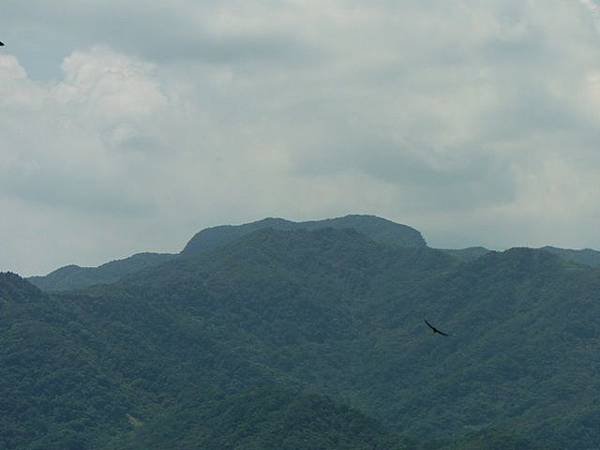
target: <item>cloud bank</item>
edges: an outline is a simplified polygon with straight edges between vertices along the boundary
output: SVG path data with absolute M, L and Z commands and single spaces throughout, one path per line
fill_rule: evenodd
M 600 41 L 597 4 L 590 0 L 451 2 L 431 0 L 377 1 L 176 1 L 163 4 L 70 1 L 59 10 L 49 0 L 34 0 L 26 5 L 9 0 L 0 20 L 7 46 L 0 51 L 0 210 L 0 269 L 41 274 L 66 263 L 95 264 L 143 250 L 178 251 L 193 233 L 206 226 L 277 216 L 300 220 L 354 213 L 373 213 L 421 229 L 432 246 L 454 247 L 483 244 L 497 249 L 517 245 L 553 245 L 600 248 L 598 232 L 600 157 L 597 147 L 600 125 Z

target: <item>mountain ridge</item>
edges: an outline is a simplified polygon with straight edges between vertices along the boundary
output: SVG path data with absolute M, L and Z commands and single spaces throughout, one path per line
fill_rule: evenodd
M 220 433 L 220 447 L 274 449 L 284 446 L 277 436 L 293 431 L 292 421 L 306 420 L 291 448 L 330 448 L 336 438 L 357 449 L 375 448 L 373 442 L 393 442 L 380 448 L 467 449 L 486 441 L 491 449 L 589 449 L 600 440 L 597 424 L 600 363 L 595 351 L 600 334 L 600 271 L 568 262 L 544 250 L 521 248 L 489 253 L 468 263 L 430 247 L 399 247 L 377 242 L 352 229 L 280 230 L 265 227 L 208 252 L 182 257 L 127 275 L 116 282 L 58 294 L 39 293 L 40 302 L 0 302 L 0 396 L 6 409 L 0 416 L 0 430 L 11 430 L 11 435 L 0 433 L 3 448 L 62 449 L 66 448 L 147 449 L 149 441 L 158 448 L 209 448 L 217 439 L 203 426 L 204 418 Z M 432 335 L 422 321 L 426 318 L 451 335 L 448 339 Z M 295 418 L 290 422 L 272 420 L 274 409 Z M 338 416 L 329 435 L 322 426 L 330 415 Z M 7 275 L 26 296 L 26 281 Z M 350 425 L 356 420 L 364 425 L 356 433 Z M 314 402 L 303 396 L 306 391 L 318 395 Z M 260 386 L 267 387 L 264 395 L 252 393 Z
M 421 247 L 427 245 L 420 232 L 411 227 L 393 222 L 376 216 L 366 215 L 349 215 L 337 218 L 299 222 L 295 222 L 279 218 L 268 218 L 240 225 L 225 225 L 205 229 L 196 234 L 181 251 L 183 255 L 199 252 L 207 252 L 224 243 L 231 242 L 251 232 L 264 228 L 271 228 L 284 230 L 303 229 L 311 230 L 325 228 L 351 228 L 368 236 L 375 241 L 396 245 L 410 247 Z
M 142 252 L 123 259 L 108 262 L 96 267 L 83 267 L 73 264 L 65 266 L 55 270 L 44 276 L 38 276 L 28 277 L 27 280 L 41 289 L 47 291 L 65 291 L 84 288 L 97 284 L 104 284 L 116 282 L 124 276 L 144 269 L 148 267 L 159 265 L 174 258 L 177 255 L 165 253 L 160 253 Z
M 139 253 L 123 259 L 109 262 L 96 267 L 82 267 L 75 265 L 70 265 L 59 268 L 44 276 L 29 277 L 28 280 L 44 291 L 57 292 L 83 288 L 98 284 L 104 284 L 116 282 L 123 277 L 149 267 L 156 266 L 179 256 L 189 256 L 196 253 L 208 253 L 259 229 L 272 228 L 282 230 L 335 228 L 340 229 L 344 228 L 353 229 L 376 241 L 398 246 L 423 247 L 427 245 L 420 232 L 410 227 L 375 216 L 365 215 L 348 215 L 343 217 L 303 222 L 295 222 L 279 218 L 268 218 L 240 225 L 226 225 L 204 229 L 194 235 L 179 254 Z
M 108 262 L 97 267 L 82 267 L 75 265 L 64 266 L 44 276 L 30 276 L 26 279 L 44 291 L 53 292 L 63 292 L 75 289 L 81 289 L 97 284 L 108 284 L 116 282 L 126 276 L 182 256 L 187 257 L 199 253 L 209 253 L 220 247 L 236 241 L 246 235 L 262 229 L 271 228 L 281 230 L 314 230 L 326 228 L 344 229 L 352 229 L 368 237 L 376 242 L 397 247 L 411 247 L 418 248 L 427 247 L 427 243 L 420 232 L 413 228 L 377 216 L 352 214 L 341 217 L 301 222 L 295 222 L 280 218 L 268 218 L 240 225 L 225 225 L 203 229 L 191 238 L 180 253 L 168 253 L 164 254 L 145 252 L 135 254 L 129 257 Z M 600 252 L 592 249 L 577 250 L 546 246 L 539 249 L 558 255 L 563 259 L 592 267 L 600 267 Z M 463 262 L 471 262 L 493 251 L 480 246 L 461 249 L 437 249 Z

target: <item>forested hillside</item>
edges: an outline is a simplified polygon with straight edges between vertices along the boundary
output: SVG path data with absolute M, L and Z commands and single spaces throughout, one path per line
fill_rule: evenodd
M 600 270 L 566 261 L 547 251 L 519 248 L 465 258 L 423 246 L 400 246 L 374 239 L 354 229 L 283 230 L 263 227 L 205 252 L 195 252 L 121 277 L 117 283 L 93 286 L 76 292 L 45 294 L 15 275 L 5 273 L 0 279 L 0 448 L 51 448 L 150 449 L 154 448 L 325 449 L 417 448 L 570 449 L 596 448 L 600 442 L 600 356 Z M 423 319 L 436 324 L 451 336 L 432 335 Z
M 42 290 L 52 292 L 65 291 L 83 288 L 98 284 L 106 284 L 113 283 L 128 275 L 142 270 L 146 268 L 156 266 L 173 259 L 176 255 L 172 254 L 140 253 L 124 259 L 112 261 L 101 265 L 97 267 L 82 267 L 75 265 L 71 265 L 59 268 L 45 276 L 34 276 L 27 280 Z
M 315 230 L 327 228 L 340 229 L 353 229 L 375 241 L 398 247 L 425 247 L 426 243 L 420 232 L 411 227 L 393 222 L 379 217 L 366 215 L 349 215 L 342 217 L 314 221 L 294 222 L 279 218 L 269 218 L 246 224 L 234 226 L 230 225 L 204 229 L 195 235 L 184 248 L 182 254 L 188 254 L 208 253 L 216 248 L 236 240 L 250 233 L 263 229 L 269 228 L 286 231 L 299 230 Z
M 232 242 L 250 233 L 267 228 L 282 230 L 314 230 L 327 228 L 346 229 L 354 229 L 376 241 L 399 247 L 419 247 L 426 246 L 425 240 L 416 229 L 378 217 L 366 215 L 350 215 L 331 219 L 302 222 L 294 222 L 278 218 L 269 218 L 241 225 L 230 225 L 213 227 L 202 230 L 193 237 L 179 254 L 139 253 L 123 259 L 109 262 L 96 267 L 82 267 L 75 265 L 69 265 L 55 270 L 47 275 L 28 277 L 29 281 L 44 291 L 53 292 L 61 292 L 88 287 L 98 284 L 107 284 L 116 282 L 126 276 L 163 263 L 176 257 L 210 253 L 217 248 Z

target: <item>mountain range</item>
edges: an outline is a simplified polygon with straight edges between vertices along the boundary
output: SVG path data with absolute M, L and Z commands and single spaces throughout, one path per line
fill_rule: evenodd
M 29 280 L 7 273 L 0 275 L 0 448 L 13 449 L 334 449 L 592 449 L 600 446 L 600 356 L 600 274 L 593 251 L 515 248 L 500 252 L 484 249 L 444 250 L 429 248 L 420 233 L 412 228 L 369 215 L 300 223 L 275 218 L 236 227 L 218 227 L 198 232 L 179 255 L 141 255 L 95 268 L 72 268 Z M 432 335 L 424 322 L 426 318 L 451 336 Z
M 226 225 L 204 229 L 193 237 L 179 254 L 185 256 L 203 253 L 208 253 L 221 246 L 227 244 L 255 231 L 268 228 L 279 230 L 296 230 L 300 229 L 311 230 L 326 228 L 341 229 L 354 229 L 366 235 L 375 241 L 401 247 L 424 247 L 426 243 L 420 232 L 410 227 L 374 216 L 358 215 L 349 215 L 344 217 L 306 222 L 294 222 L 279 218 L 269 218 L 238 226 Z M 144 252 L 121 260 L 112 261 L 97 267 L 82 267 L 75 265 L 69 265 L 58 269 L 44 276 L 35 276 L 27 278 L 30 282 L 46 291 L 66 291 L 101 284 L 112 283 L 128 275 L 149 267 L 161 264 L 174 258 L 176 254 L 160 254 Z
M 365 215 L 350 215 L 338 218 L 301 222 L 295 222 L 279 218 L 269 218 L 241 225 L 224 225 L 205 229 L 194 235 L 179 254 L 139 253 L 124 259 L 112 261 L 96 267 L 83 267 L 76 265 L 70 265 L 59 268 L 44 276 L 32 276 L 27 279 L 41 289 L 50 292 L 58 292 L 83 288 L 98 284 L 113 283 L 128 275 L 149 267 L 159 265 L 181 255 L 191 255 L 201 253 L 208 253 L 220 246 L 227 244 L 255 231 L 268 228 L 280 230 L 313 230 L 325 228 L 344 229 L 353 229 L 367 236 L 374 241 L 397 247 L 423 247 L 427 246 L 422 234 L 413 228 L 378 217 Z M 575 250 L 546 246 L 541 249 L 555 254 L 564 259 L 593 267 L 600 267 L 600 251 L 589 249 Z M 463 261 L 470 261 L 492 251 L 484 247 L 470 247 L 462 249 L 440 249 L 443 251 Z

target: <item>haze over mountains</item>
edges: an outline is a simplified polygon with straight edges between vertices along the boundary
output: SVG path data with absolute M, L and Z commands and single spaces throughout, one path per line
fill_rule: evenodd
M 198 253 L 208 253 L 219 247 L 260 229 L 271 228 L 279 230 L 296 230 L 300 229 L 311 230 L 326 228 L 342 229 L 347 228 L 353 229 L 378 242 L 401 247 L 422 247 L 427 245 L 421 233 L 413 228 L 374 216 L 362 215 L 350 215 L 339 218 L 301 222 L 295 222 L 279 218 L 269 218 L 241 225 L 225 225 L 205 229 L 193 236 L 179 255 L 187 256 Z M 139 253 L 125 259 L 112 261 L 97 267 L 82 267 L 75 265 L 62 267 L 44 276 L 28 277 L 29 281 L 44 291 L 64 291 L 91 286 L 96 284 L 116 282 L 123 277 L 149 267 L 156 266 L 175 258 L 176 254 Z M 600 252 L 592 249 L 574 250 L 547 246 L 542 249 L 555 254 L 564 259 L 593 267 L 600 267 Z M 463 249 L 441 249 L 445 252 L 463 261 L 473 260 L 491 251 L 483 247 L 470 247 Z
M 592 265 L 595 253 L 549 249 L 517 248 L 498 253 L 479 248 L 449 251 L 429 248 L 417 230 L 370 216 L 351 216 L 302 224 L 272 218 L 238 227 L 218 227 L 199 232 L 179 255 L 140 255 L 93 269 L 69 268 L 27 281 L 13 274 L 0 274 L 0 448 L 69 449 L 223 449 L 401 449 L 592 449 L 600 445 L 600 271 Z M 423 323 L 424 317 L 451 333 L 451 338 L 433 336 Z
M 205 229 L 196 234 L 188 243 L 180 254 L 185 256 L 211 252 L 216 248 L 234 241 L 248 234 L 261 229 L 270 228 L 281 230 L 294 230 L 301 229 L 312 230 L 326 228 L 342 229 L 347 228 L 354 229 L 368 236 L 375 241 L 397 246 L 419 247 L 427 245 L 420 232 L 408 226 L 399 224 L 374 216 L 349 215 L 339 218 L 305 222 L 294 222 L 279 218 L 269 218 L 238 226 L 226 225 Z M 51 291 L 62 291 L 90 286 L 95 284 L 115 282 L 122 277 L 146 268 L 161 264 L 175 257 L 171 254 L 139 253 L 128 258 L 107 263 L 95 268 L 71 265 L 60 268 L 45 276 L 28 277 L 29 281 L 44 290 Z

